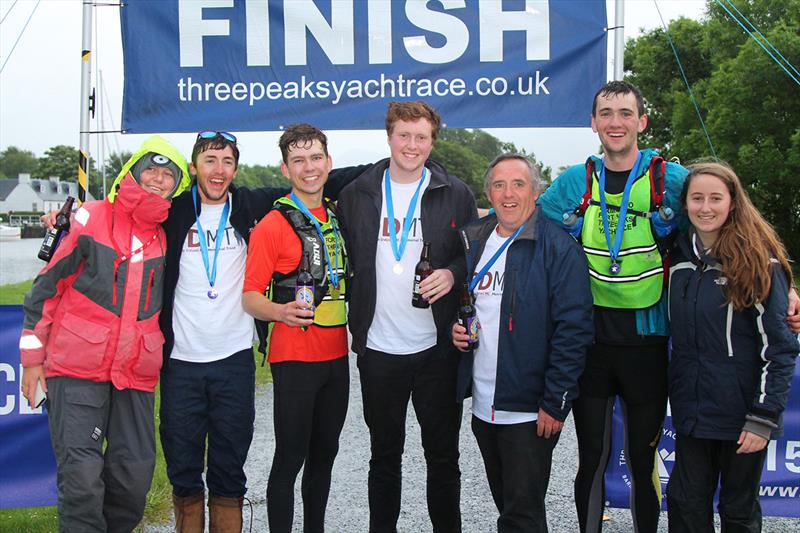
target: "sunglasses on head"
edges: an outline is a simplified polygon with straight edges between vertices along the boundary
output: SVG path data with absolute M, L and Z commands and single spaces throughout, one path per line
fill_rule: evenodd
M 220 137 L 234 144 L 238 143 L 237 142 L 237 138 L 232 134 L 227 132 L 209 131 L 205 131 L 198 133 L 197 140 L 204 139 L 206 140 L 215 138 Z

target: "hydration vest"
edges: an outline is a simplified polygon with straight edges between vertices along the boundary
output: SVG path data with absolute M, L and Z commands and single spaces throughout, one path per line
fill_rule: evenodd
M 587 160 L 587 193 L 578 209 L 584 218 L 581 234 L 582 245 L 588 261 L 591 288 L 595 305 L 621 309 L 640 309 L 655 305 L 661 298 L 664 285 L 664 261 L 650 223 L 650 213 L 659 208 L 663 199 L 664 189 L 664 159 L 654 156 L 647 171 L 635 179 L 631 187 L 621 247 L 617 259 L 620 271 L 613 275 L 610 270 L 612 264 L 605 233 L 600 205 L 600 194 L 605 194 L 610 238 L 614 243 L 623 193 L 609 194 L 599 190 L 599 182 L 593 159 Z
M 321 240 L 314 225 L 299 209 L 291 199 L 283 197 L 275 202 L 274 206 L 285 218 L 300 240 L 302 249 L 300 254 L 309 253 L 309 270 L 314 280 L 314 303 L 315 307 L 314 324 L 323 327 L 338 327 L 346 324 L 345 290 L 346 266 L 347 257 L 343 239 L 339 237 L 338 255 L 334 227 L 338 233 L 338 224 L 334 214 L 324 201 L 328 217 L 326 222 L 318 221 L 326 241 Z M 295 300 L 295 287 L 299 266 L 293 271 L 285 274 L 274 272 L 268 295 L 275 303 L 286 303 Z M 338 287 L 333 287 L 329 281 L 327 256 L 334 258 L 335 264 L 330 266 L 338 273 Z

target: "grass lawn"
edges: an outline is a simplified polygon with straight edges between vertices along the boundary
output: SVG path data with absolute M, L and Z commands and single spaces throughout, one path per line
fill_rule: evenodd
M 40 507 L 36 508 L 12 509 L 0 509 L 0 533 L 54 533 L 58 531 L 58 523 L 56 507 Z M 156 437 L 156 466 L 153 481 L 148 495 L 144 521 L 148 523 L 164 523 L 169 519 L 171 507 L 171 488 L 167 476 L 160 439 Z M 32 283 L 33 280 L 16 284 L 0 286 L 0 304 L 21 304 Z M 261 366 L 261 354 L 256 353 L 256 385 L 260 386 L 269 382 L 271 378 L 268 365 Z M 158 431 L 159 420 L 160 391 L 157 387 L 155 398 L 156 431 Z M 141 525 L 136 531 L 143 531 Z

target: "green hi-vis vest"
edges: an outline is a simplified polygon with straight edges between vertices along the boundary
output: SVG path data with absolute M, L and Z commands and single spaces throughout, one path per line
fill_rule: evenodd
M 314 225 L 289 198 L 283 197 L 274 202 L 275 207 L 286 219 L 299 238 L 302 246 L 301 254 L 309 253 L 309 270 L 315 282 L 315 303 L 314 324 L 323 327 L 338 327 L 346 324 L 345 288 L 346 266 L 346 253 L 343 240 L 339 237 L 338 254 L 333 228 L 338 229 L 338 223 L 333 213 L 326 205 L 327 222 L 319 222 L 325 239 L 323 244 Z M 295 299 L 295 287 L 299 264 L 298 269 L 286 274 L 274 273 L 268 295 L 275 303 L 286 303 Z M 338 287 L 332 287 L 328 275 L 327 259 L 328 255 L 336 261 L 332 267 L 338 274 Z M 327 255 L 323 249 L 324 245 L 327 249 Z
M 630 210 L 646 213 L 651 210 L 651 185 L 648 171 L 635 180 L 631 188 L 621 247 L 617 259 L 621 270 L 615 275 L 610 273 L 611 259 L 605 235 L 600 205 L 599 181 L 595 172 L 592 177 L 592 201 L 585 211 L 581 238 L 584 251 L 588 260 L 591 288 L 595 306 L 624 309 L 638 309 L 650 307 L 660 300 L 663 288 L 663 262 L 654 237 L 649 219 L 633 214 Z M 612 207 L 620 208 L 623 193 L 615 194 L 605 193 L 610 239 L 613 244 L 619 220 L 619 210 Z

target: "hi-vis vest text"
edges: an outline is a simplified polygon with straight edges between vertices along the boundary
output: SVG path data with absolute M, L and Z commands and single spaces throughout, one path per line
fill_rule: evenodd
M 581 236 L 582 244 L 588 261 L 591 286 L 595 306 L 625 309 L 647 308 L 657 303 L 661 297 L 664 279 L 662 258 L 654 238 L 649 219 L 642 217 L 632 212 L 646 213 L 651 210 L 651 185 L 648 171 L 636 179 L 631 188 L 628 208 L 620 251 L 617 259 L 620 269 L 617 274 L 610 274 L 611 260 L 605 235 L 600 204 L 599 182 L 596 173 L 592 174 L 591 204 L 586 208 Z M 610 238 L 613 243 L 619 221 L 619 209 L 624 194 L 605 194 Z
M 309 270 L 315 282 L 315 303 L 314 324 L 323 327 L 338 327 L 346 324 L 345 290 L 346 254 L 343 240 L 339 237 L 338 256 L 334 228 L 338 231 L 338 224 L 332 211 L 326 207 L 328 217 L 326 222 L 319 221 L 325 240 L 323 244 L 314 226 L 289 198 L 283 197 L 275 202 L 275 208 L 284 216 L 299 238 L 302 246 L 301 254 L 309 253 Z M 285 303 L 295 299 L 295 285 L 297 274 L 296 270 L 286 274 L 275 273 L 269 289 L 269 298 L 278 303 Z M 331 267 L 338 275 L 338 287 L 332 287 L 328 274 L 327 256 L 335 260 Z M 324 247 L 328 249 L 326 255 Z

